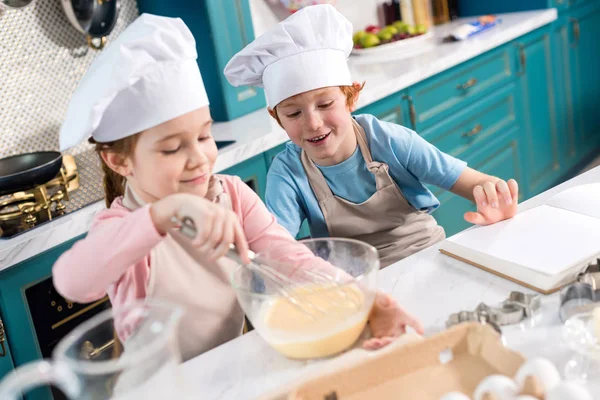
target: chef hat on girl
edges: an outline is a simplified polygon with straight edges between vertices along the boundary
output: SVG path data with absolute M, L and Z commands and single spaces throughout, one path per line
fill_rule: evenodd
M 206 92 L 197 62 L 196 44 L 192 34 L 181 18 L 170 18 L 143 13 L 132 23 L 105 49 L 96 57 L 80 82 L 71 99 L 60 133 L 60 148 L 65 151 L 91 136 L 97 142 L 103 143 L 117 140 L 133 135 L 209 104 Z
M 268 105 L 273 108 L 282 101 L 297 94 L 324 87 L 352 85 L 351 75 L 347 64 L 347 60 L 353 47 L 351 23 L 330 4 L 305 7 L 289 17 L 255 40 L 234 56 L 227 65 L 224 71 L 226 77 L 233 86 L 240 86 L 244 85 L 264 87 Z

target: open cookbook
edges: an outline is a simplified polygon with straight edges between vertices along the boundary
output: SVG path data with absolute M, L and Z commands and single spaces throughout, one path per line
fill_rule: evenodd
M 551 293 L 572 282 L 595 258 L 600 257 L 600 183 L 577 186 L 563 191 L 550 198 L 543 204 L 519 213 L 511 219 L 487 226 L 474 227 L 446 239 L 440 246 L 440 251 L 449 256 L 463 261 L 545 294 Z

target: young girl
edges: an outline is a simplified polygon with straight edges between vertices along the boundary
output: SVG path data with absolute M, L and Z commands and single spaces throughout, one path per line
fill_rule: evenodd
M 267 207 L 292 235 L 296 235 L 303 221 L 307 218 L 312 237 L 333 236 L 355 238 L 371 244 L 378 249 L 383 267 L 444 239 L 444 231 L 430 214 L 440 203 L 424 184 L 433 184 L 476 202 L 478 211 L 465 213 L 465 219 L 474 224 L 490 224 L 513 216 L 517 212 L 518 186 L 514 180 L 505 181 L 468 168 L 465 163 L 443 153 L 409 129 L 365 114 L 352 117 L 362 85 L 352 81 L 347 63 L 352 47 L 352 25 L 330 5 L 318 5 L 302 9 L 257 39 L 231 59 L 224 72 L 231 84 L 264 86 L 270 113 L 286 131 L 292 142 L 273 161 L 267 180 Z
M 58 260 L 53 269 L 54 286 L 63 296 L 76 302 L 92 302 L 108 294 L 113 307 L 120 307 L 138 299 L 159 298 L 182 304 L 188 312 L 181 322 L 179 338 L 183 359 L 189 359 L 242 334 L 243 312 L 219 260 L 234 242 L 242 255 L 247 255 L 249 248 L 256 252 L 276 249 L 281 260 L 314 262 L 314 256 L 277 223 L 256 194 L 237 177 L 211 174 L 218 150 L 211 134 L 211 118 L 206 94 L 196 61 L 196 46 L 192 34 L 181 20 L 144 14 L 133 23 L 106 49 L 96 58 L 73 96 L 60 137 L 62 150 L 73 146 L 90 136 L 100 156 L 104 172 L 107 209 L 97 216 L 86 238 L 78 242 Z M 422 333 L 421 325 L 387 296 L 379 293 L 369 321 L 373 338 L 363 344 L 368 348 L 378 348 L 388 343 L 410 326 Z M 193 241 L 183 240 L 171 218 L 189 216 L 199 231 Z M 203 257 L 201 263 L 190 255 L 190 249 Z M 128 332 L 118 332 L 121 339 L 127 339 Z

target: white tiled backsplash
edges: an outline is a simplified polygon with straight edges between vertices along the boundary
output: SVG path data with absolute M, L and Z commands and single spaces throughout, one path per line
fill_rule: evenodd
M 363 29 L 370 24 L 378 24 L 382 22 L 381 8 L 381 4 L 386 2 L 386 0 L 336 0 L 336 7 L 353 25 L 355 31 Z M 291 14 L 277 2 L 274 6 L 270 0 L 250 0 L 251 9 L 255 35 L 259 36 L 278 22 Z

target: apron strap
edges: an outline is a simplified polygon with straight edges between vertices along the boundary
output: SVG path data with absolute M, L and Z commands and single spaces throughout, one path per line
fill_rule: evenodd
M 368 144 L 364 129 L 356 120 L 352 119 L 354 131 L 360 151 L 369 171 L 375 176 L 377 191 L 394 183 L 389 174 L 387 164 L 371 160 L 372 156 Z M 304 149 L 301 152 L 301 161 L 306 172 L 309 183 L 316 197 L 319 202 L 334 196 L 322 173 L 314 163 L 308 156 Z M 378 173 L 382 168 L 384 173 Z
M 333 197 L 334 195 L 326 181 L 322 173 L 316 166 L 313 161 L 309 158 L 305 150 L 301 150 L 301 161 L 305 170 L 310 185 L 319 203 L 326 199 Z
M 353 119 L 353 126 L 357 138 L 357 142 L 368 169 L 375 177 L 377 190 L 380 190 L 395 183 L 389 174 L 389 169 L 388 164 L 376 161 L 373 161 L 371 152 L 370 151 L 364 129 L 357 121 Z

